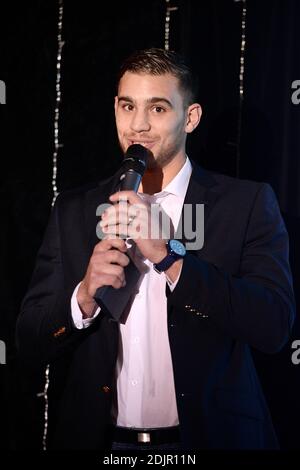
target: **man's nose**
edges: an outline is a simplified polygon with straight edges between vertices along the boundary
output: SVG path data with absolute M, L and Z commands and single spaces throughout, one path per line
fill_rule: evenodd
M 134 114 L 132 118 L 131 125 L 131 129 L 135 131 L 136 132 L 149 131 L 151 126 L 149 121 L 147 112 L 142 110 L 137 110 Z

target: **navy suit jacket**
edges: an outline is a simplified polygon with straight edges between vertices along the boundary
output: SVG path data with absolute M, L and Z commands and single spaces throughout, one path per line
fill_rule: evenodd
M 272 449 L 278 446 L 268 410 L 251 357 L 251 347 L 267 353 L 275 353 L 284 345 L 290 334 L 295 312 L 291 273 L 288 258 L 288 237 L 274 193 L 269 185 L 236 179 L 206 171 L 194 164 L 185 202 L 193 205 L 203 203 L 205 208 L 205 236 L 203 249 L 188 252 L 184 260 L 180 278 L 173 292 L 166 289 L 168 311 L 168 328 L 182 441 L 187 449 Z M 111 407 L 114 391 L 114 373 L 118 350 L 118 324 L 104 315 L 99 315 L 91 327 L 80 331 L 75 328 L 71 316 L 70 300 L 75 287 L 83 277 L 97 239 L 95 229 L 97 223 L 96 210 L 98 205 L 107 201 L 116 182 L 113 178 L 91 187 L 70 191 L 58 196 L 38 257 L 30 287 L 24 300 L 17 324 L 17 343 L 21 359 L 32 367 L 50 364 L 49 409 L 49 446 L 58 449 L 107 449 L 111 441 Z

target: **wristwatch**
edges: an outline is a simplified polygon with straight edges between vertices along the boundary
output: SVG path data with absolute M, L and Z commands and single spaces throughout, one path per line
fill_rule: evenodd
M 172 239 L 168 241 L 167 245 L 167 249 L 168 253 L 166 257 L 158 263 L 153 264 L 153 266 L 154 270 L 160 274 L 168 269 L 176 260 L 184 258 L 186 251 L 185 246 L 179 241 L 175 239 Z

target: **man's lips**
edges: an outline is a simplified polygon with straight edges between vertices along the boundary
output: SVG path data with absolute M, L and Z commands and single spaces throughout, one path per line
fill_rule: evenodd
M 138 144 L 143 146 L 149 149 L 150 149 L 154 146 L 155 142 L 156 141 L 141 140 L 137 140 L 129 139 L 129 145 Z

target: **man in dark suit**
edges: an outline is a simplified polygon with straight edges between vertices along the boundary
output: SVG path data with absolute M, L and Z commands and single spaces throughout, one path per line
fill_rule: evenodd
M 288 238 L 273 191 L 269 185 L 239 180 L 205 171 L 190 160 L 185 153 L 186 138 L 200 122 L 201 108 L 195 101 L 194 82 L 190 71 L 176 54 L 157 49 L 136 52 L 121 67 L 115 106 L 116 123 L 120 145 L 124 153 L 130 145 L 138 143 L 151 150 L 152 156 L 137 194 L 132 191 L 113 192 L 117 182 L 114 177 L 94 187 L 70 191 L 58 197 L 39 254 L 31 285 L 23 303 L 17 326 L 17 340 L 20 356 L 30 364 L 50 364 L 49 446 L 59 449 L 109 449 L 113 440 L 113 449 L 131 448 L 248 449 L 277 448 L 277 440 L 251 357 L 250 346 L 270 354 L 277 352 L 289 337 L 295 309 L 288 255 Z M 175 232 L 185 216 L 185 208 L 204 204 L 205 237 L 203 246 L 193 249 L 184 231 L 179 241 L 151 237 L 147 230 L 156 223 L 150 210 L 153 204 L 160 204 Z M 98 287 L 109 286 L 119 289 L 126 286 L 125 268 L 131 259 L 139 267 L 141 278 L 120 322 L 115 322 L 100 309 L 93 298 Z M 100 225 L 105 236 L 100 242 L 96 237 L 97 207 L 109 199 L 113 204 L 102 214 Z M 198 220 L 194 217 L 192 222 L 199 231 Z M 139 230 L 149 235 L 138 237 Z M 126 202 L 120 205 L 120 195 Z

